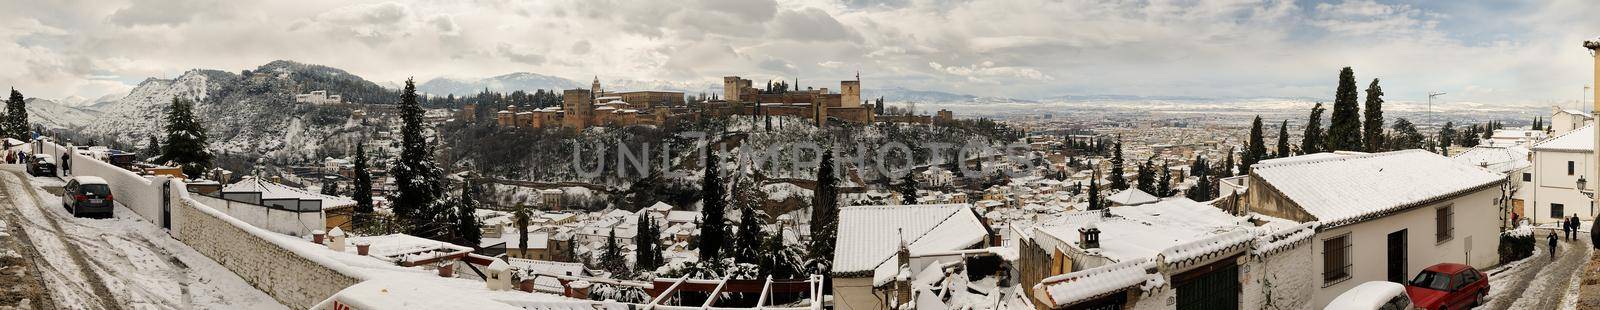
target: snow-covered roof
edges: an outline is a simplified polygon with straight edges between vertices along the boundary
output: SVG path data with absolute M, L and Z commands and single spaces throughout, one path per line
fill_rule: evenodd
M 1545 141 L 1534 145 L 1532 149 L 1535 151 L 1554 151 L 1577 152 L 1592 152 L 1594 149 L 1594 125 L 1591 124 L 1556 136 Z
M 1530 152 L 1526 147 L 1513 145 L 1505 146 L 1495 146 L 1479 145 L 1468 150 L 1457 154 L 1451 158 L 1461 163 L 1483 167 L 1491 171 L 1504 174 L 1509 172 L 1531 167 L 1531 162 L 1527 159 Z
M 534 231 L 527 234 L 528 240 L 528 244 L 527 248 L 532 249 L 544 249 L 548 248 L 548 233 L 544 231 Z M 520 239 L 521 231 L 513 229 L 506 229 L 501 236 L 500 241 L 504 243 L 506 249 L 521 249 Z
M 689 223 L 696 221 L 701 215 L 699 211 L 675 210 L 670 210 L 665 218 L 670 222 Z
M 903 238 L 913 253 L 965 249 L 982 240 L 988 233 L 987 229 L 972 211 L 970 204 L 937 204 L 931 205 L 877 206 L 855 206 L 840 209 L 833 274 L 847 274 L 874 271 L 898 250 L 901 241 L 895 237 Z
M 290 186 L 274 183 L 257 178 L 246 176 L 237 182 L 225 185 L 221 191 L 225 193 L 250 192 L 259 192 L 262 199 L 286 199 L 321 200 L 324 210 L 356 205 L 354 199 L 338 196 L 325 195 Z
M 1102 266 L 1050 277 L 1043 280 L 1033 288 L 1035 295 L 1052 308 L 1059 308 L 1119 292 L 1136 285 L 1157 286 L 1165 280 L 1158 274 L 1151 274 L 1150 270 L 1156 268 L 1156 263 L 1149 259 L 1140 259 Z
M 1505 177 L 1471 165 L 1463 164 L 1421 149 L 1389 152 L 1270 164 L 1258 164 L 1252 167 L 1254 174 L 1310 215 L 1322 222 L 1325 228 L 1336 227 L 1369 219 L 1414 206 L 1503 182 Z
M 1081 247 L 1074 242 L 1079 240 L 1079 229 L 1093 226 L 1100 230 L 1100 246 L 1096 251 L 1102 256 L 1113 261 L 1124 261 L 1155 256 L 1174 246 L 1188 243 L 1237 230 L 1248 225 L 1242 219 L 1205 204 L 1181 197 L 1174 197 L 1155 203 L 1133 206 L 1109 208 L 1109 216 L 1103 216 L 1100 211 L 1086 211 L 1067 214 L 1055 220 L 1037 225 L 1035 234 L 1043 233 L 1068 244 L 1056 246 Z
M 1127 206 L 1144 204 L 1159 201 L 1160 199 L 1150 194 L 1134 188 L 1130 188 L 1111 195 L 1105 199 L 1119 205 Z

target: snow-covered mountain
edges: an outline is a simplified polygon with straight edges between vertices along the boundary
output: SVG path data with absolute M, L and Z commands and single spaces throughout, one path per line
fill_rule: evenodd
M 492 77 L 476 79 L 440 78 L 431 79 L 417 86 L 419 91 L 437 96 L 444 96 L 448 94 L 453 94 L 457 96 L 466 96 L 476 94 L 486 89 L 498 92 L 510 92 L 518 90 L 531 91 L 542 89 L 549 90 L 583 88 L 587 88 L 588 83 L 580 83 L 565 78 L 524 72 L 519 72 Z
M 100 116 L 99 111 L 45 99 L 37 98 L 29 98 L 25 100 L 30 122 L 42 125 L 48 128 L 72 128 L 84 125 L 92 122 Z

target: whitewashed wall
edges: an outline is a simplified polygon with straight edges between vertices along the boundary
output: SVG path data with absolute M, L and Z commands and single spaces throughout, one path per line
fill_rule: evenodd
M 1283 249 L 1279 252 L 1264 256 L 1252 255 L 1240 269 L 1242 280 L 1241 305 L 1240 309 L 1312 309 L 1311 297 L 1320 285 L 1320 277 L 1313 268 L 1307 268 L 1312 260 L 1312 247 L 1309 242 L 1302 242 L 1287 249 Z
M 1322 307 L 1338 295 L 1363 282 L 1386 280 L 1387 234 L 1403 229 L 1407 230 L 1407 259 L 1406 270 L 1408 278 L 1427 267 L 1439 263 L 1465 263 L 1484 271 L 1498 262 L 1499 213 L 1493 201 L 1501 195 L 1498 187 L 1490 187 L 1458 198 L 1412 209 L 1372 220 L 1321 231 L 1312 240 L 1312 263 L 1309 268 L 1314 270 L 1313 277 L 1320 288 L 1323 262 L 1323 241 L 1345 234 L 1351 235 L 1351 278 L 1318 290 L 1314 299 L 1314 307 Z M 1435 235 L 1435 209 L 1449 203 L 1454 207 L 1454 237 L 1443 242 L 1438 242 Z
M 130 171 L 90 157 L 77 155 L 76 152 L 68 152 L 65 147 L 47 142 L 35 142 L 43 144 L 47 154 L 55 155 L 70 156 L 71 160 L 71 176 L 95 176 L 105 179 L 110 186 L 114 199 L 146 220 L 161 225 L 161 184 L 170 178 L 166 176 L 141 176 Z M 58 169 L 58 173 L 65 173 L 65 169 Z
M 1534 151 L 1534 165 L 1531 169 L 1534 173 L 1534 181 L 1532 186 L 1523 187 L 1523 191 L 1531 192 L 1532 196 L 1524 201 L 1524 215 L 1535 219 L 1536 223 L 1551 223 L 1560 220 L 1550 216 L 1552 203 L 1563 204 L 1563 214 L 1569 216 L 1576 214 L 1583 219 L 1593 219 L 1594 215 L 1591 211 L 1589 198 L 1576 189 L 1576 180 L 1581 176 L 1588 180 L 1590 191 L 1600 187 L 1600 180 L 1596 179 L 1592 153 L 1586 152 Z M 1574 175 L 1567 175 L 1566 164 L 1570 161 L 1574 163 Z
M 273 232 L 293 236 L 309 236 L 313 231 L 323 229 L 325 221 L 323 212 L 294 212 L 270 208 L 263 206 L 200 195 L 190 195 L 192 199 L 254 226 Z

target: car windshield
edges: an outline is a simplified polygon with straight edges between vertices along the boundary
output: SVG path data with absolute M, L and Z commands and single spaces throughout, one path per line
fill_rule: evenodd
M 110 193 L 108 185 L 102 184 L 86 184 L 81 186 L 81 190 L 80 191 L 86 195 L 100 197 L 104 197 Z
M 1411 281 L 1412 286 L 1420 287 L 1443 291 L 1448 291 L 1449 289 L 1450 275 L 1431 271 L 1424 271 Z

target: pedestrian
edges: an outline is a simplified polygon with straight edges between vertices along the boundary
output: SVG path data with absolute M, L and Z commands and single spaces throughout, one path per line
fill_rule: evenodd
M 1567 238 L 1570 233 L 1570 228 L 1571 230 L 1570 223 L 1564 218 L 1562 218 L 1560 222 L 1559 222 L 1561 227 L 1562 233 L 1562 238 Z
M 1571 226 L 1571 236 L 1568 240 L 1575 240 L 1579 233 L 1581 223 L 1579 219 L 1576 214 L 1574 214 L 1567 219 Z
M 1550 250 L 1550 257 L 1552 261 L 1555 259 L 1555 255 L 1557 250 L 1557 237 L 1553 231 L 1548 235 L 1547 239 Z

